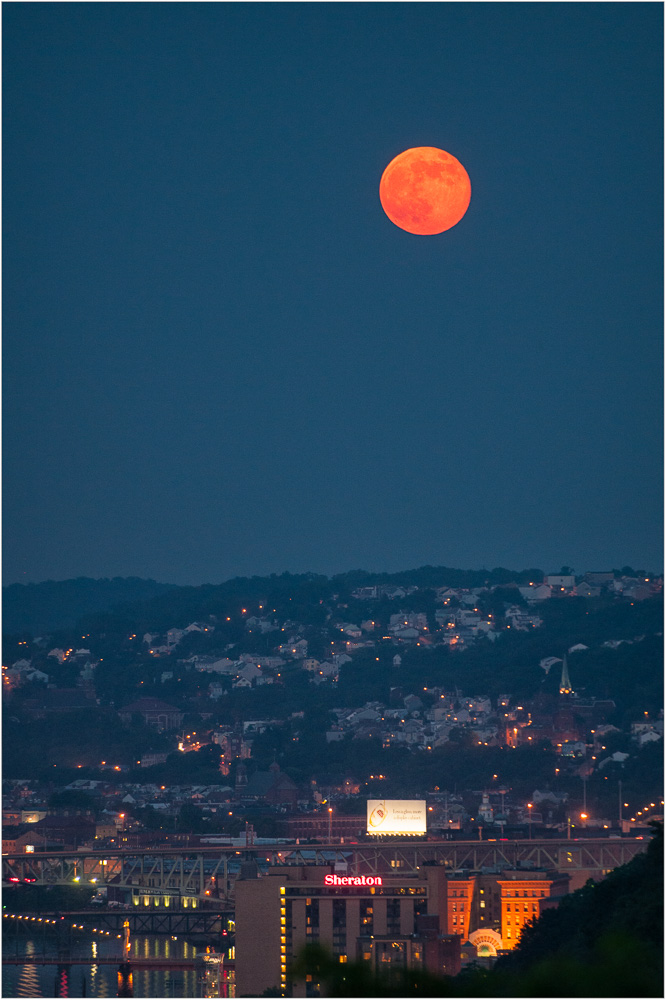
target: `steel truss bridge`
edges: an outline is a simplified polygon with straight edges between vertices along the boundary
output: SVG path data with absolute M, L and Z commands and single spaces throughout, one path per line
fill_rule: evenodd
M 124 959 L 120 956 L 98 956 L 93 958 L 89 955 L 84 957 L 55 957 L 51 955 L 33 954 L 16 957 L 3 955 L 2 965 L 33 966 L 43 965 L 66 966 L 79 965 L 83 966 L 100 965 L 122 966 Z M 138 958 L 133 956 L 130 960 L 129 964 L 133 970 L 142 969 L 194 969 L 201 965 L 203 960 L 189 959 L 145 958 Z
M 639 853 L 646 850 L 649 840 L 560 839 L 493 841 L 393 842 L 370 848 L 354 846 L 354 863 L 349 869 L 359 874 L 386 874 L 415 871 L 425 864 L 442 864 L 453 871 L 464 870 L 531 868 L 555 870 L 565 873 L 589 872 L 590 877 L 609 871 L 628 862 Z
M 649 840 L 588 838 L 498 841 L 429 841 L 399 840 L 368 844 L 252 845 L 243 848 L 207 847 L 180 849 L 61 851 L 2 855 L 2 885 L 7 886 L 28 882 L 43 885 L 81 884 L 96 888 L 110 885 L 155 895 L 172 893 L 181 897 L 196 897 L 206 906 L 218 907 L 233 900 L 235 880 L 242 862 L 254 859 L 263 870 L 269 865 L 343 865 L 350 874 L 364 875 L 375 874 L 386 875 L 409 874 L 428 864 L 441 864 L 452 870 L 495 870 L 511 868 L 543 868 L 570 874 L 589 873 L 589 877 L 598 877 L 627 862 L 647 848 Z
M 117 933 L 122 931 L 125 921 L 129 921 L 131 934 L 152 934 L 218 936 L 224 931 L 229 920 L 233 920 L 234 912 L 228 905 L 223 908 L 209 906 L 192 909 L 170 908 L 146 908 L 137 906 L 129 910 L 110 909 L 103 907 L 92 909 L 66 911 L 67 918 L 84 924 L 97 930 Z M 42 921 L 55 920 L 62 915 L 62 911 L 56 912 L 48 912 L 40 909 L 39 913 Z M 29 920 L 35 921 L 32 909 L 25 917 L 25 926 L 30 926 Z M 3 917 L 19 919 L 13 914 L 5 913 Z

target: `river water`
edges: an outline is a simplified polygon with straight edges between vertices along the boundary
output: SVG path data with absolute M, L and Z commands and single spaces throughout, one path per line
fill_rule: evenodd
M 92 997 L 116 997 L 118 988 L 117 974 L 122 952 L 122 941 L 117 934 L 93 934 L 89 929 L 81 932 L 72 949 L 72 957 L 90 957 L 90 964 L 70 966 L 68 995 L 73 998 Z M 213 992 L 204 993 L 197 985 L 197 972 L 193 969 L 167 969 L 163 970 L 133 969 L 133 997 L 150 998 L 213 996 Z M 55 997 L 57 967 L 53 965 L 19 965 L 3 965 L 2 980 L 2 998 Z M 192 959 L 206 950 L 201 944 L 196 945 L 183 938 L 160 935 L 136 935 L 131 938 L 131 957 L 140 958 Z M 55 957 L 56 952 L 51 943 L 38 933 L 12 933 L 12 928 L 6 928 L 3 946 L 4 956 L 40 955 L 45 954 Z M 118 956 L 118 963 L 111 965 L 98 964 L 94 959 Z

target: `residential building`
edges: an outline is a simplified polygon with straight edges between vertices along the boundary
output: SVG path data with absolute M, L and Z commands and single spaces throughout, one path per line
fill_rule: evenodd
M 330 815 L 325 806 L 323 811 L 317 812 L 296 814 L 281 822 L 284 832 L 284 836 L 291 839 L 314 839 L 324 842 L 329 841 L 329 836 L 332 841 L 339 842 L 343 839 L 355 841 L 364 835 L 366 830 L 366 817 L 365 813 L 357 815 L 346 815 L 338 814 L 334 808 Z
M 152 698 L 142 698 L 119 709 L 118 714 L 122 722 L 126 724 L 131 723 L 133 714 L 140 715 L 145 723 L 160 730 L 170 730 L 180 728 L 184 715 L 180 710 L 158 699 Z

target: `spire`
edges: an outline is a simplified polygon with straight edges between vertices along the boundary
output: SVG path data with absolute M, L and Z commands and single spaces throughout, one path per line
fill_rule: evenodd
M 567 657 L 565 653 L 563 660 L 562 671 L 560 683 L 560 695 L 571 695 L 574 693 L 569 676 L 567 662 Z

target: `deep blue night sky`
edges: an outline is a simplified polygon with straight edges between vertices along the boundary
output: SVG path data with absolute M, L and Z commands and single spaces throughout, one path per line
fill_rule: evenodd
M 4 5 L 4 582 L 130 575 L 194 584 L 268 572 L 395 570 L 429 563 L 468 568 L 572 565 L 577 572 L 625 565 L 662 569 L 662 5 L 658 3 L 210 3 L 9 3 Z M 385 165 L 404 148 L 437 145 L 460 159 L 472 179 L 472 202 L 462 222 L 441 236 L 415 237 L 390 224 L 379 203 L 378 184 Z

